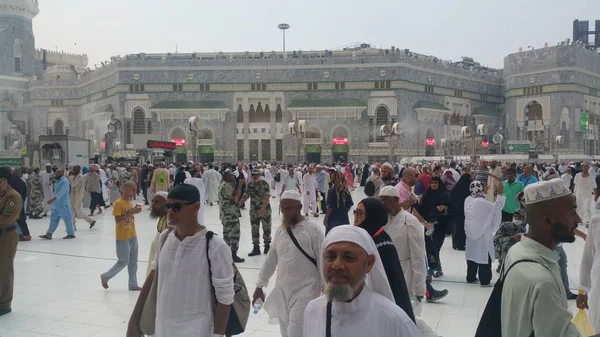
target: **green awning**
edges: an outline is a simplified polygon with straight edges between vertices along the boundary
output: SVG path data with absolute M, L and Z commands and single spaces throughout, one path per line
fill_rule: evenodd
M 96 110 L 97 113 L 111 112 L 112 114 L 114 111 L 114 110 L 111 104 L 107 104 L 109 105 L 105 105 L 101 106 L 97 109 Z
M 416 102 L 418 103 L 413 107 L 415 110 L 418 109 L 441 110 L 439 111 L 451 111 L 443 105 L 435 102 L 421 100 L 421 101 Z
M 162 101 L 158 103 L 150 108 L 152 110 L 176 110 L 180 109 L 183 110 L 206 109 L 227 109 L 225 102 L 220 100 L 200 100 L 196 101 Z
M 288 108 L 313 108 L 336 107 L 362 107 L 366 108 L 368 104 L 358 99 L 299 99 L 295 100 L 292 100 L 288 106 Z
M 479 115 L 496 116 L 498 113 L 495 111 L 491 109 L 487 108 L 473 108 L 472 116 Z

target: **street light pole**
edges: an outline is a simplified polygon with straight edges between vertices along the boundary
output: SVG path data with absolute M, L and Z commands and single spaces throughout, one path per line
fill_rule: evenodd
M 282 30 L 283 38 L 283 50 L 285 56 L 286 47 L 285 42 L 285 31 L 290 28 L 290 25 L 286 23 L 282 23 L 278 25 L 278 29 Z

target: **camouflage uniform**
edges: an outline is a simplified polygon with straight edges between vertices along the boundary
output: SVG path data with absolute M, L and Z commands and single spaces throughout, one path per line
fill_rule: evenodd
M 43 213 L 44 209 L 44 198 L 42 182 L 40 175 L 34 173 L 29 176 L 27 181 L 29 190 L 28 192 L 30 212 L 31 212 L 33 216 L 39 216 Z
M 0 315 L 11 311 L 11 304 L 13 297 L 14 271 L 14 259 L 16 254 L 18 241 L 19 237 L 16 228 L 16 222 L 20 215 L 23 205 L 21 197 L 17 192 L 9 187 L 4 195 L 0 195 Z
M 253 245 L 256 246 L 260 244 L 260 230 L 259 230 L 261 222 L 263 226 L 263 240 L 265 245 L 270 245 L 271 241 L 271 216 L 272 212 L 270 204 L 268 204 L 264 215 L 260 216 L 258 214 L 263 205 L 263 202 L 266 196 L 270 194 L 270 185 L 264 180 L 260 179 L 258 180 L 249 182 L 247 189 L 246 194 L 250 199 L 250 217 L 252 240 Z
M 235 200 L 235 191 L 232 183 L 228 183 L 224 180 L 222 180 L 219 186 L 219 197 L 220 219 L 223 225 L 223 239 L 230 247 L 234 253 L 238 251 L 240 235 L 240 224 L 239 219 L 241 215 L 240 209 L 237 200 Z
M 496 257 L 500 262 L 504 261 L 509 249 L 518 242 L 510 238 L 517 234 L 525 234 L 525 224 L 517 225 L 510 221 L 508 222 L 503 222 L 498 230 L 494 236 L 494 240 L 495 252 Z

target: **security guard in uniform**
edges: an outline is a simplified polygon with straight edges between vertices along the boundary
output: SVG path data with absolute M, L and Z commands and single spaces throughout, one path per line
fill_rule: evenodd
M 8 182 L 11 176 L 11 169 L 7 167 L 0 167 L 0 316 L 11 312 L 11 304 L 13 296 L 14 268 L 14 260 L 16 253 L 18 241 L 17 222 L 23 206 L 23 202 L 19 193 L 12 189 Z

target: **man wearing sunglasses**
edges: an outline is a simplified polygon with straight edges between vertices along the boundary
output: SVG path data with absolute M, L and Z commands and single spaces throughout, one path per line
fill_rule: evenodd
M 21 197 L 16 191 L 11 188 L 8 182 L 11 176 L 11 170 L 7 167 L 0 167 L 0 316 L 11 312 L 11 305 L 13 294 L 14 271 L 13 266 L 17 248 L 18 240 L 17 226 L 16 222 L 21 212 L 23 205 Z

